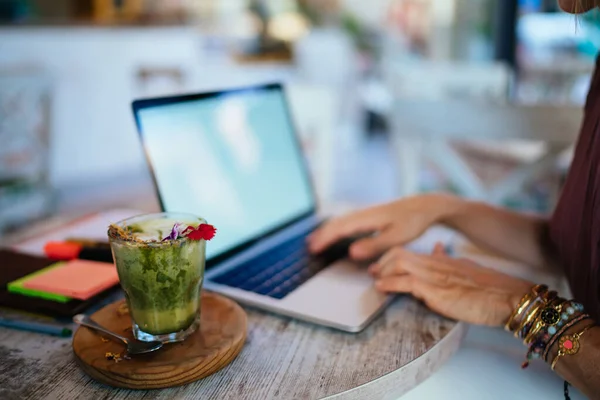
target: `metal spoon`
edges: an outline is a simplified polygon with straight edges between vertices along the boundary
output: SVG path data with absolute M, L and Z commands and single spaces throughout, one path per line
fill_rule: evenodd
M 155 351 L 159 349 L 163 346 L 163 343 L 159 341 L 155 341 L 145 342 L 133 339 L 134 340 L 126 338 L 108 330 L 92 320 L 89 316 L 82 314 L 78 314 L 73 317 L 73 321 L 78 324 L 101 332 L 105 334 L 121 341 L 127 346 L 127 354 L 132 355 L 147 353 Z

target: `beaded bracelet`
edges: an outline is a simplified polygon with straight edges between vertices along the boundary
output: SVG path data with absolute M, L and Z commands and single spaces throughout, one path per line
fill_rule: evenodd
M 528 333 L 523 343 L 530 346 L 534 339 L 545 333 L 550 335 L 554 335 L 558 329 L 568 320 L 574 318 L 583 312 L 583 306 L 580 304 L 573 301 L 569 301 L 559 298 L 557 298 L 550 302 L 544 307 L 539 312 L 535 319 L 535 325 Z
M 530 346 L 526 357 L 526 361 L 522 364 L 522 368 L 526 368 L 528 365 L 530 360 L 540 358 L 547 360 L 548 353 L 558 338 L 568 329 L 577 323 L 590 317 L 586 314 L 581 314 L 579 315 L 574 315 L 574 318 L 564 323 L 560 322 L 562 327 L 557 331 L 557 326 L 550 326 L 542 331 L 542 333 L 536 337 Z

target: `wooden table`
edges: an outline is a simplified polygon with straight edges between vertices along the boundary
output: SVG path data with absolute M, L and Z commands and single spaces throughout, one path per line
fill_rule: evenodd
M 363 332 L 358 334 L 344 333 L 247 308 L 249 319 L 247 343 L 238 358 L 226 368 L 203 380 L 186 386 L 151 392 L 114 389 L 95 382 L 82 372 L 75 363 L 70 339 L 56 338 L 39 334 L 0 328 L 0 399 L 7 399 L 221 399 L 318 399 L 322 398 L 351 399 L 396 399 L 432 374 L 457 350 L 466 331 L 466 325 L 437 316 L 412 298 L 403 296 L 399 298 Z
M 467 329 L 466 325 L 439 316 L 411 297 L 400 296 L 360 334 L 346 333 L 248 308 L 248 332 L 247 341 L 240 355 L 227 367 L 202 381 L 176 388 L 149 392 L 115 389 L 95 382 L 82 372 L 76 364 L 72 352 L 71 339 L 61 339 L 34 333 L 0 328 L 0 399 L 165 399 L 257 399 L 261 400 L 280 399 L 388 399 L 395 400 L 430 376 L 458 349 Z M 72 220 L 73 215 L 63 215 L 45 221 L 3 239 L 5 245 L 21 243 L 34 232 L 40 234 L 57 229 Z M 136 209 L 143 209 L 136 203 Z

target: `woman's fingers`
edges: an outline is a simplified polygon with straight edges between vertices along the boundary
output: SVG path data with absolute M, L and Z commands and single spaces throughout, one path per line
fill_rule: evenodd
M 386 277 L 376 280 L 375 284 L 375 288 L 379 291 L 387 293 L 412 293 L 414 288 L 413 289 L 414 282 L 413 278 L 409 275 L 401 275 L 397 276 L 390 276 Z
M 350 253 L 351 257 L 357 260 L 369 260 L 382 254 L 396 244 L 398 240 L 397 233 L 389 229 L 381 232 L 371 237 L 358 240 L 350 246 Z
M 452 267 L 452 259 L 448 258 L 440 258 L 439 255 L 444 250 L 442 245 L 442 249 L 437 248 L 437 255 L 416 254 L 398 247 L 394 247 L 383 255 L 377 263 L 369 267 L 369 272 L 377 278 L 375 279 L 381 279 L 392 276 L 408 274 L 431 284 L 442 286 L 447 285 L 458 279 L 456 268 Z
M 379 291 L 385 293 L 397 293 L 410 294 L 417 299 L 424 300 L 426 284 L 418 279 L 410 275 L 403 275 L 399 276 L 392 276 L 380 279 L 375 282 L 375 288 Z
M 364 210 L 333 219 L 325 224 L 310 235 L 308 239 L 308 245 L 311 252 L 318 253 L 324 250 L 338 241 L 356 234 L 377 231 L 381 228 L 382 222 L 385 218 L 384 210 L 377 208 Z
M 387 276 L 395 274 L 400 274 L 404 273 L 398 257 L 401 248 L 397 247 L 393 247 L 382 255 L 376 263 L 372 264 L 369 268 L 369 272 L 373 275 L 381 277 L 382 276 Z

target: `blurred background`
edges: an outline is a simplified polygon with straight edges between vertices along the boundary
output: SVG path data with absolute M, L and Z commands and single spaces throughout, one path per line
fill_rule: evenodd
M 276 81 L 286 82 L 292 109 L 323 207 L 339 204 L 367 205 L 421 192 L 445 190 L 515 208 L 545 213 L 551 211 L 568 167 L 600 38 L 596 13 L 576 18 L 558 11 L 554 0 L 37 0 L 0 0 L 0 234 L 50 215 L 79 215 L 122 205 L 148 211 L 158 207 L 130 110 L 132 99 Z

